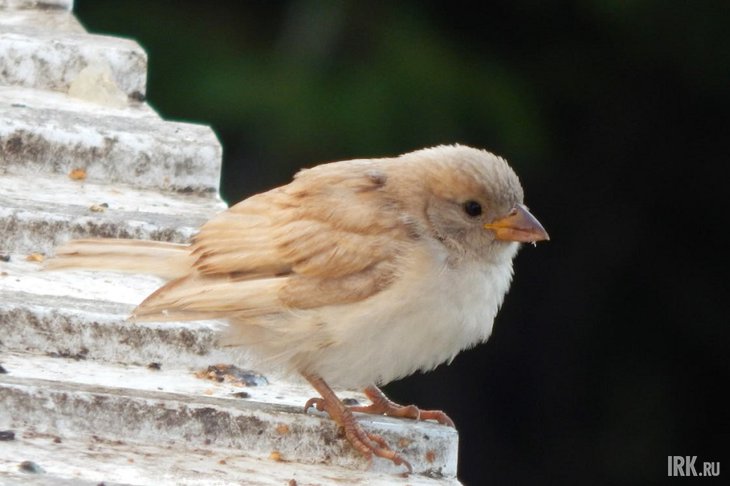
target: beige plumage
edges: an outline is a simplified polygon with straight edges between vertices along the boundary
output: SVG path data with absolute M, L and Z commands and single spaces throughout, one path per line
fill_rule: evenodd
M 290 184 L 246 199 L 204 224 L 190 245 L 128 240 L 79 240 L 59 248 L 49 268 L 103 268 L 156 274 L 171 280 L 141 303 L 132 316 L 138 320 L 187 320 L 226 318 L 231 322 L 226 344 L 247 347 L 259 357 L 261 364 L 303 374 L 325 397 L 308 403 L 326 411 L 347 430 L 350 441 L 365 454 L 375 454 L 408 464 L 381 441 L 361 430 L 348 409 L 329 398 L 325 382 L 339 386 L 365 388 L 377 403 L 376 386 L 452 359 L 458 352 L 488 338 L 495 316 L 510 283 L 518 242 L 547 239 L 547 233 L 522 205 L 523 193 L 517 176 L 503 159 L 482 150 L 456 145 L 424 149 L 395 158 L 354 160 L 321 165 L 298 173 Z M 365 411 L 410 416 L 414 415 L 392 407 Z M 450 423 L 448 417 L 426 413 L 418 416 Z

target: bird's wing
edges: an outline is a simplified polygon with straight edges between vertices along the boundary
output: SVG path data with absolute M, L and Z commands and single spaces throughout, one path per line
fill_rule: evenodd
M 134 313 L 140 319 L 192 319 L 222 317 L 237 317 L 242 319 L 281 312 L 287 309 L 302 309 L 356 301 L 367 298 L 385 288 L 397 277 L 395 261 L 413 232 L 413 223 L 401 217 L 396 203 L 387 197 L 385 173 L 363 161 L 349 161 L 301 171 L 291 184 L 244 200 L 206 223 L 192 241 L 191 253 L 196 259 L 190 274 L 170 282 L 146 299 Z

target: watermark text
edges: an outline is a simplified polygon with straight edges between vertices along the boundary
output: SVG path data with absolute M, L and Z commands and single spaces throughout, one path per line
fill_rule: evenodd
M 681 476 L 691 476 L 695 477 L 702 476 L 715 477 L 720 475 L 720 465 L 719 461 L 705 461 L 701 463 L 697 463 L 697 456 L 668 456 L 667 467 L 668 465 L 668 476 L 672 477 Z

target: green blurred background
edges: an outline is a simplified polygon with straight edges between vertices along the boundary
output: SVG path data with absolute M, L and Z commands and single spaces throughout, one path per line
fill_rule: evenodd
M 689 455 L 727 465 L 730 422 L 726 392 L 730 376 L 727 278 L 722 231 L 726 225 L 730 87 L 730 2 L 664 0 L 502 1 L 485 2 L 223 1 L 76 0 L 75 13 L 90 31 L 134 38 L 149 52 L 148 102 L 165 118 L 203 123 L 213 126 L 224 146 L 223 196 L 230 204 L 258 191 L 286 183 L 298 168 L 339 159 L 392 155 L 435 144 L 459 142 L 485 148 L 507 157 L 523 180 L 528 204 L 550 232 L 553 241 L 523 250 L 516 261 L 516 279 L 488 343 L 461 354 L 452 365 L 390 385 L 387 389 L 396 400 L 448 411 L 461 433 L 460 478 L 467 484 L 667 484 L 667 455 Z

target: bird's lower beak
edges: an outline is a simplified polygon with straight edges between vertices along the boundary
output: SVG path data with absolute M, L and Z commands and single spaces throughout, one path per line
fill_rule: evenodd
M 549 240 L 549 235 L 540 223 L 527 209 L 524 205 L 518 204 L 507 215 L 483 226 L 487 229 L 494 231 L 496 239 L 505 241 L 528 242 L 535 242 L 545 240 Z

